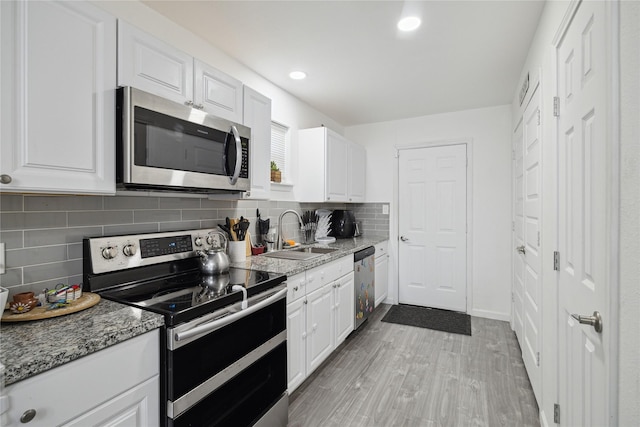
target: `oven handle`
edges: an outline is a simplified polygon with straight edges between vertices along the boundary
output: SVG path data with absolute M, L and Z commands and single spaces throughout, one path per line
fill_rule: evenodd
M 273 295 L 248 308 L 241 311 L 214 321 L 208 322 L 188 330 L 181 332 L 175 332 L 174 337 L 175 341 L 185 340 L 200 334 L 205 334 L 209 332 L 220 328 L 247 316 L 285 297 L 288 289 L 285 287 Z

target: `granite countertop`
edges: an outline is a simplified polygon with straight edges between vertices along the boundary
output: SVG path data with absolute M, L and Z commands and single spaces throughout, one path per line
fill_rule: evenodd
M 254 270 L 259 270 L 284 274 L 291 276 L 340 258 L 389 239 L 387 236 L 379 236 L 369 235 L 354 238 L 342 239 L 337 239 L 336 242 L 326 245 L 315 244 L 311 245 L 304 245 L 304 247 L 314 246 L 336 248 L 336 251 L 317 257 L 307 260 L 292 260 L 266 257 L 261 255 L 247 257 L 246 262 L 231 263 L 232 267 Z
M 95 306 L 83 311 L 51 319 L 28 322 L 12 323 L 3 323 L 0 327 L 0 366 L 4 365 L 4 385 L 9 385 L 35 375 L 160 327 L 164 325 L 164 316 L 107 300 L 103 299 Z M 367 236 L 347 239 L 340 239 L 328 245 L 305 245 L 337 248 L 335 252 L 319 256 L 309 260 L 290 260 L 256 256 L 247 257 L 246 262 L 232 263 L 233 267 L 252 270 L 260 270 L 289 275 L 293 275 L 343 257 L 389 239 L 385 236 Z
M 27 322 L 3 323 L 0 327 L 0 362 L 4 367 L 4 385 L 8 385 L 64 364 L 165 325 L 163 315 L 141 310 L 101 298 L 99 303 L 93 307 L 76 313 L 54 318 Z

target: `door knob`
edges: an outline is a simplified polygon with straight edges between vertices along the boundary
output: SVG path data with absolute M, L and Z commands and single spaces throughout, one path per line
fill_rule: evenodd
M 526 252 L 525 246 L 523 245 L 516 247 L 517 252 L 524 255 Z
M 603 329 L 603 323 L 601 315 L 598 311 L 594 311 L 593 316 L 586 316 L 575 314 L 570 315 L 575 319 L 581 324 L 585 324 L 593 326 L 596 332 L 601 333 Z
M 409 239 L 403 236 L 400 236 L 400 240 L 403 242 L 409 241 Z

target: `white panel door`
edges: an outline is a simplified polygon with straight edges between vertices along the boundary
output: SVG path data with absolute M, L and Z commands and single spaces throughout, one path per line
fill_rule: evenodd
M 559 243 L 560 261 L 559 288 L 559 395 L 561 410 L 561 424 L 568 426 L 609 426 L 609 400 L 607 372 L 611 330 L 608 309 L 608 267 L 609 259 L 607 207 L 610 203 L 608 183 L 608 128 L 606 31 L 607 2 L 581 2 L 556 49 L 558 68 L 557 72 L 560 113 L 558 121 L 558 187 Z M 597 311 L 603 318 L 603 331 L 598 333 L 593 326 L 579 323 L 572 315 L 590 316 Z
M 338 347 L 354 329 L 355 319 L 355 306 L 354 273 L 352 272 L 338 280 L 332 285 L 334 288 L 334 299 L 335 339 L 334 348 Z
M 1 1 L 1 55 L 0 104 L 1 174 L 5 174 L 2 191 L 40 192 L 85 194 L 92 193 L 115 193 L 115 154 L 116 18 L 87 2 L 23 1 L 19 2 Z
M 514 134 L 513 145 L 513 187 L 514 209 L 513 232 L 513 242 L 514 248 L 524 247 L 524 159 L 523 126 L 521 121 Z M 525 255 L 516 250 L 513 257 L 513 286 L 512 290 L 513 312 L 513 328 L 521 347 L 525 344 L 523 342 L 524 320 L 524 287 Z
M 524 144 L 523 163 L 523 196 L 522 241 L 524 254 L 520 254 L 523 259 L 522 279 L 524 280 L 523 295 L 523 330 L 521 344 L 523 359 L 536 398 L 540 401 L 540 393 L 541 371 L 540 366 L 541 290 L 541 261 L 540 257 L 541 237 L 541 156 L 540 93 L 536 90 L 524 112 L 523 123 L 523 140 Z
M 415 149 L 400 150 L 399 169 L 399 233 L 401 241 L 399 251 L 399 302 L 403 303 L 466 312 L 466 258 L 466 144 Z

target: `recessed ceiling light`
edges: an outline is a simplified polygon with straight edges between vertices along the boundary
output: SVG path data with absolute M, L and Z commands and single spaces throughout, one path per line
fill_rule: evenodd
M 296 80 L 300 80 L 305 79 L 307 75 L 305 72 L 301 71 L 292 71 L 289 75 L 290 78 Z
M 421 21 L 419 17 L 414 16 L 410 16 L 408 17 L 402 18 L 398 23 L 398 28 L 402 31 L 411 31 L 415 30 L 421 25 Z

